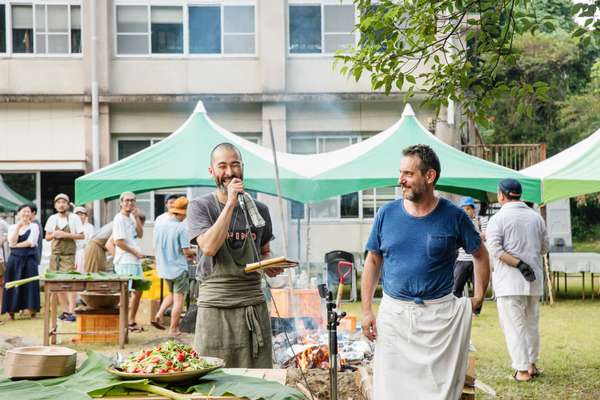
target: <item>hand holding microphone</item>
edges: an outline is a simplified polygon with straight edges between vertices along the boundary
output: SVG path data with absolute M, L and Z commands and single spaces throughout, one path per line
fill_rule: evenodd
M 243 181 L 238 178 L 233 178 L 227 187 L 228 197 L 228 203 L 233 206 L 237 206 L 239 195 L 243 195 L 244 190 Z

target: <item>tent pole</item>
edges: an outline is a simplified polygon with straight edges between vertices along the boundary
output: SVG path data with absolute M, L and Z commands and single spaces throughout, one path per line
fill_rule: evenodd
M 287 258 L 288 249 L 287 230 L 287 225 L 285 220 L 285 216 L 283 206 L 283 201 L 281 193 L 281 187 L 279 174 L 279 170 L 276 152 L 276 148 L 274 135 L 272 125 L 272 121 L 273 120 L 269 119 L 269 127 L 273 157 L 275 173 L 276 181 L 276 185 L 278 200 L 281 222 L 282 220 L 283 240 L 283 252 L 285 257 Z

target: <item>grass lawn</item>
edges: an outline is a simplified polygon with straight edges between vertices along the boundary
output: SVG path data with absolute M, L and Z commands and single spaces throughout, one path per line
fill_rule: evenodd
M 476 349 L 476 370 L 478 379 L 490 386 L 498 393 L 496 399 L 532 399 L 555 400 L 580 399 L 585 400 L 600 399 L 600 299 L 591 300 L 590 277 L 586 275 L 586 300 L 581 301 L 581 278 L 576 276 L 568 277 L 568 293 L 560 292 L 557 301 L 553 306 L 545 305 L 541 307 L 541 348 L 539 366 L 545 373 L 531 383 L 518 383 L 511 379 L 512 369 L 503 334 L 500 328 L 495 302 L 486 301 L 481 315 L 473 319 L 472 332 L 472 341 Z M 355 314 L 360 318 L 360 303 L 342 305 L 343 310 Z M 493 399 L 478 391 L 477 399 Z M 599 286 L 596 280 L 595 289 Z M 561 291 L 563 281 L 561 276 Z
M 569 293 L 561 292 L 554 306 L 543 305 L 541 311 L 541 353 L 539 365 L 545 373 L 531 383 L 518 383 L 512 380 L 510 362 L 503 335 L 500 329 L 495 302 L 486 301 L 481 315 L 473 320 L 472 341 L 477 350 L 475 354 L 478 379 L 495 389 L 497 393 L 496 399 L 541 399 L 545 400 L 590 399 L 600 399 L 600 299 L 590 300 L 591 294 L 588 275 L 586 279 L 586 300 L 581 301 L 581 277 L 569 277 Z M 41 341 L 42 318 L 38 317 L 34 320 L 20 319 L 14 322 L 10 321 L 0 326 L 0 336 L 11 335 L 29 337 Z M 138 349 L 146 342 L 159 339 L 162 333 L 148 326 L 146 332 L 130 334 L 130 341 L 125 352 Z M 80 351 L 90 349 L 107 352 L 117 352 L 117 345 L 68 345 Z M 342 306 L 343 310 L 357 315 L 360 322 L 360 303 L 349 303 Z M 477 399 L 492 399 L 478 391 Z M 74 329 L 76 324 L 71 324 L 68 328 Z

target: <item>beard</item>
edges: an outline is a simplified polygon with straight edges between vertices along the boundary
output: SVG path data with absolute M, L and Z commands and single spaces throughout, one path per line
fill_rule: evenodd
M 227 186 L 230 181 L 235 178 L 237 178 L 241 180 L 243 180 L 243 174 L 238 175 L 234 175 L 219 177 L 214 177 L 214 179 L 217 189 L 221 192 L 225 194 L 227 193 Z
M 413 186 L 409 188 L 408 188 L 404 186 L 401 187 L 407 191 L 404 194 L 404 198 L 407 200 L 417 203 L 423 198 L 424 190 L 419 190 L 422 188 L 418 188 L 414 186 Z

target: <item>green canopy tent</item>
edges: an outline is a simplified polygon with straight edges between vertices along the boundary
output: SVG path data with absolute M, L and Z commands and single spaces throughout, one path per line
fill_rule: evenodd
M 10 188 L 4 181 L 2 176 L 0 174 L 0 209 L 8 211 L 16 211 L 20 205 L 29 203 L 29 200 L 19 194 Z
M 247 189 L 276 195 L 276 182 L 271 150 L 248 141 L 224 129 L 213 122 L 206 114 L 203 104 L 199 102 L 193 113 L 179 129 L 165 139 L 154 145 L 106 167 L 77 179 L 75 183 L 75 195 L 77 205 L 98 199 L 114 198 L 124 191 L 144 192 L 156 189 L 195 186 L 214 186 L 214 182 L 208 171 L 210 151 L 219 143 L 230 142 L 236 145 L 242 153 L 245 173 L 244 182 Z M 309 191 L 310 181 L 287 166 L 291 161 L 287 160 L 279 164 L 283 197 L 303 201 L 303 193 Z
M 433 148 L 440 159 L 442 172 L 435 189 L 447 192 L 472 196 L 484 201 L 489 193 L 495 194 L 500 180 L 509 177 L 519 179 L 523 186 L 523 199 L 538 203 L 540 199 L 539 179 L 526 176 L 518 172 L 467 154 L 441 141 L 420 124 L 410 105 L 407 105 L 400 120 L 394 125 L 383 132 L 362 142 L 337 151 L 317 155 L 318 158 L 331 160 L 328 169 L 316 175 L 314 179 L 317 183 L 321 197 L 326 198 L 331 196 L 374 187 L 392 186 L 397 184 L 402 149 L 415 144 L 426 144 Z M 313 169 L 320 164 L 316 159 L 306 165 Z
M 600 129 L 587 138 L 559 153 L 537 164 L 522 170 L 523 174 L 540 179 L 542 183 L 541 203 L 546 203 L 562 199 L 600 191 Z
M 487 192 L 495 193 L 498 182 L 505 177 L 513 177 L 521 180 L 524 187 L 524 199 L 539 202 L 539 179 L 524 176 L 517 172 L 466 154 L 444 143 L 428 132 L 417 120 L 411 108 L 408 104 L 400 121 L 374 137 L 337 151 L 312 155 L 299 155 L 277 152 L 282 197 L 306 203 L 321 201 L 331 197 L 374 187 L 392 186 L 397 183 L 401 149 L 414 144 L 423 143 L 432 146 L 441 159 L 442 171 L 438 190 L 484 198 Z M 114 198 L 124 191 L 144 192 L 156 189 L 191 186 L 214 186 L 213 181 L 207 171 L 209 153 L 215 145 L 222 142 L 230 142 L 237 145 L 244 159 L 245 185 L 247 189 L 272 194 L 277 194 L 272 150 L 255 144 L 227 131 L 209 119 L 200 101 L 191 116 L 177 131 L 157 144 L 109 166 L 76 179 L 76 203 L 82 204 L 92 200 Z

